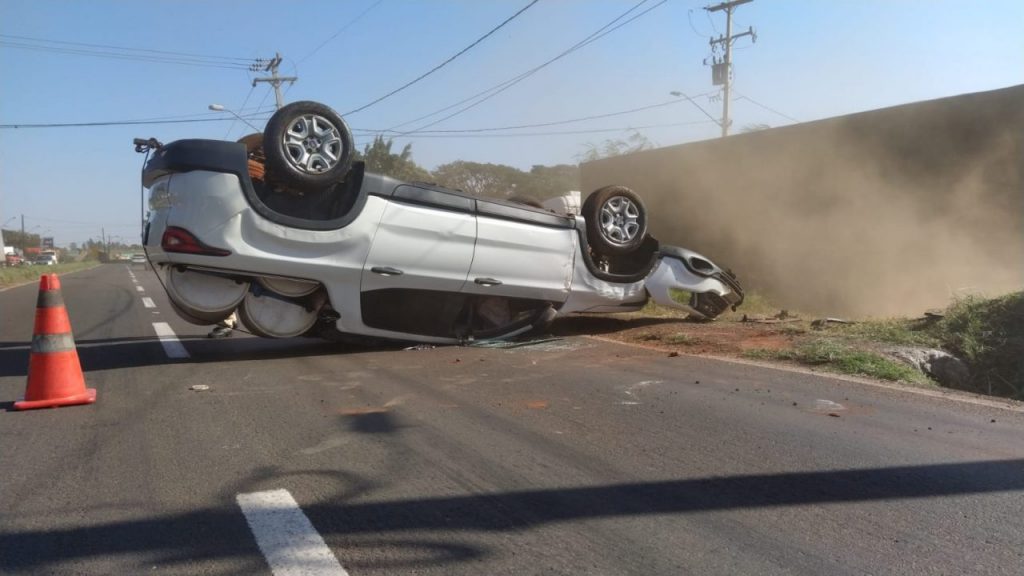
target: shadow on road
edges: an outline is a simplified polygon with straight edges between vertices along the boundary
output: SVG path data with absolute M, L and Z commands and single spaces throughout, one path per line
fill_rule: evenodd
M 388 346 L 378 344 L 373 346 L 331 342 L 312 338 L 268 339 L 248 337 L 235 337 L 224 339 L 210 339 L 201 337 L 181 339 L 190 354 L 190 359 L 172 359 L 167 357 L 158 339 L 154 337 L 138 337 L 114 339 L 76 340 L 76 346 L 84 372 L 91 371 L 186 363 L 227 362 L 347 354 L 400 348 L 399 344 Z M 0 377 L 27 375 L 30 341 L 18 342 L 0 342 Z
M 637 318 L 625 318 L 613 316 L 571 316 L 560 318 L 553 322 L 549 330 L 553 336 L 597 335 L 621 332 L 629 329 L 666 324 L 678 324 L 688 322 L 682 318 L 655 318 L 651 317 Z
M 451 544 L 450 533 L 443 544 L 431 541 L 381 538 L 382 534 L 419 530 L 446 533 L 457 531 L 520 531 L 550 523 L 613 517 L 697 513 L 701 512 L 791 506 L 934 498 L 974 494 L 1024 491 L 1024 459 L 816 472 L 804 472 L 708 478 L 482 494 L 351 504 L 338 500 L 307 504 L 303 509 L 321 534 L 330 541 L 351 540 L 356 548 L 367 545 L 364 535 L 377 545 L 422 548 L 423 557 L 402 559 L 405 566 L 442 564 L 477 558 L 486 552 L 468 545 Z M 243 518 L 233 503 L 220 508 L 145 519 L 76 526 L 72 528 L 12 531 L 9 527 L 0 529 L 0 569 L 39 572 L 60 563 L 95 557 L 108 558 L 123 554 L 144 554 L 146 562 L 190 564 L 207 559 L 238 557 L 257 553 Z

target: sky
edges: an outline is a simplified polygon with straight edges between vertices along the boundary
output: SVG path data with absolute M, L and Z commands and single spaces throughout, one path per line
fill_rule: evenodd
M 156 118 L 205 121 L 169 124 L 0 129 L 0 225 L 15 230 L 24 214 L 26 231 L 54 237 L 58 246 L 100 237 L 101 231 L 125 242 L 139 236 L 141 156 L 132 150 L 133 137 L 236 139 L 254 130 L 207 108 L 213 102 L 256 118 L 250 121 L 261 129 L 275 101 L 266 83 L 253 88 L 249 62 L 282 54 L 281 74 L 300 78 L 285 90 L 285 101 L 317 100 L 343 113 L 360 108 L 440 65 L 529 4 L 532 0 L 113 1 L 0 0 L 0 125 L 113 122 Z M 709 39 L 725 32 L 725 12 L 707 13 L 705 1 L 641 0 L 541 0 L 424 80 L 346 118 L 360 148 L 380 129 L 424 130 L 395 137 L 396 147 L 411 143 L 414 160 L 429 169 L 457 159 L 527 168 L 537 164 L 575 163 L 588 148 L 638 131 L 660 147 L 719 137 L 720 90 L 711 83 Z M 733 32 L 756 30 L 756 44 L 747 36 L 734 42 L 732 132 L 756 125 L 780 126 L 917 101 L 1024 84 L 1024 3 L 1017 0 L 756 0 L 735 9 Z M 462 108 L 410 123 L 536 68 L 613 22 L 619 24 L 646 11 L 643 15 L 568 54 L 480 104 L 428 128 L 423 126 Z M 471 130 L 558 122 L 550 126 L 486 132 L 428 132 L 440 130 Z M 660 105 L 641 111 L 570 123 L 564 121 Z M 692 101 L 670 95 L 674 90 L 691 97 Z

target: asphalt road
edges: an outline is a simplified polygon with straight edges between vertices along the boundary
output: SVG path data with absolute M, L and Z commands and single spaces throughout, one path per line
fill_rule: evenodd
M 1019 409 L 930 396 L 820 376 L 662 353 L 577 336 L 519 348 L 370 349 L 308 340 L 204 339 L 206 329 L 176 319 L 153 274 L 113 263 L 61 278 L 88 385 L 99 390 L 95 405 L 20 412 L 10 407 L 24 392 L 36 286 L 0 291 L 0 572 L 12 574 L 341 574 L 397 574 L 1024 574 L 1024 413 Z M 188 358 L 169 358 L 152 323 L 165 321 L 182 342 Z M 273 514 L 253 515 L 253 501 L 294 498 L 295 513 L 279 502 Z

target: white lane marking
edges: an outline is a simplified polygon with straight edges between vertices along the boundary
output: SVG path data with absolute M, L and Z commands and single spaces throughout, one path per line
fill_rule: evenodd
M 136 290 L 139 292 L 144 292 L 144 287 L 140 286 L 136 286 Z
M 152 325 L 166 353 L 169 358 L 189 358 L 190 356 L 170 326 L 164 322 L 154 322 Z
M 261 550 L 275 576 L 348 576 L 347 572 L 341 565 L 288 491 L 283 489 L 236 495 L 236 499 Z
M 145 308 L 155 308 L 156 306 L 152 299 L 148 297 L 142 297 L 142 301 Z

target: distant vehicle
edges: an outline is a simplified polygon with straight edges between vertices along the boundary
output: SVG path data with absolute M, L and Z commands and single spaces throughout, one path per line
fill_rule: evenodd
M 33 264 L 38 265 L 48 265 L 46 266 L 55 265 L 58 263 L 56 256 L 53 254 L 42 254 L 33 260 Z
M 143 170 L 143 183 L 150 191 L 150 211 L 143 244 L 179 317 L 198 325 L 217 323 L 235 312 L 248 331 L 263 338 L 315 335 L 330 339 L 350 336 L 443 343 L 511 337 L 544 326 L 560 314 L 639 311 L 650 299 L 708 321 L 743 302 L 743 291 L 734 274 L 693 251 L 661 244 L 647 233 L 647 212 L 639 196 L 624 186 L 607 186 L 589 194 L 581 205 L 573 194 L 552 212 L 531 202 L 488 199 L 420 182 L 405 182 L 365 171 L 365 163 L 353 161 L 354 143 L 344 120 L 327 106 L 313 102 L 294 102 L 274 113 L 263 134 L 248 135 L 238 143 L 212 140 L 180 140 L 163 146 L 154 139 L 135 141 L 136 151 L 153 151 Z
M 145 254 L 137 253 L 130 256 L 130 261 L 132 269 L 140 266 L 145 269 L 148 268 L 148 264 L 147 259 Z
M 58 264 L 59 260 L 56 251 L 52 250 L 44 250 L 40 252 L 40 257 L 43 258 L 52 259 L 52 264 Z
M 18 254 L 11 253 L 5 255 L 5 265 L 11 267 L 24 265 L 25 263 L 24 259 Z

